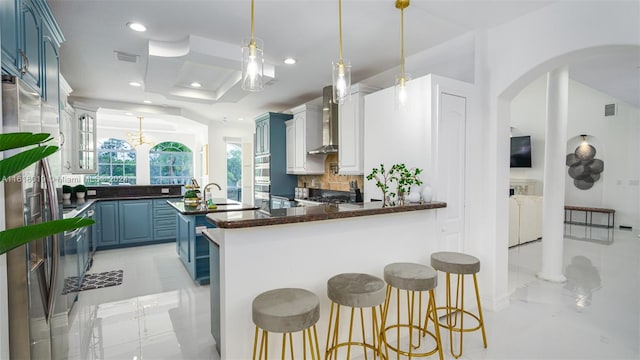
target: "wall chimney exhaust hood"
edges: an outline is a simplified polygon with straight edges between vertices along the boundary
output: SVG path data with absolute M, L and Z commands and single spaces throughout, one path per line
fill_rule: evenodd
M 325 86 L 323 90 L 322 117 L 322 147 L 308 151 L 308 154 L 312 155 L 321 154 L 330 154 L 338 152 L 338 104 L 335 104 L 332 99 L 333 95 L 333 86 Z

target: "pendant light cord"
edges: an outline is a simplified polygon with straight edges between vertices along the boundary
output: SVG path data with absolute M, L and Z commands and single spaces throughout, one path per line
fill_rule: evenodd
M 342 15 L 341 4 L 341 0 L 339 0 L 339 41 L 339 63 L 342 64 L 343 62 L 342 40 Z
M 405 75 L 405 68 L 404 47 L 404 8 L 401 8 L 401 60 L 401 77 L 404 81 Z
M 252 0 L 251 3 L 251 37 L 250 44 L 253 44 L 254 42 L 254 0 Z

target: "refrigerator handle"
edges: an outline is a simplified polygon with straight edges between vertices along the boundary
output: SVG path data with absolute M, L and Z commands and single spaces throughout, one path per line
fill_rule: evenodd
M 47 323 L 49 323 L 55 303 L 57 281 L 57 277 L 59 257 L 59 234 L 52 235 L 51 258 L 51 268 L 49 274 L 49 288 L 45 311 Z M 44 180 L 46 184 L 47 197 L 48 199 L 50 216 L 50 220 L 55 220 L 59 219 L 59 214 L 57 194 L 55 186 L 55 182 L 53 178 L 49 163 L 46 158 L 39 161 L 43 170 Z

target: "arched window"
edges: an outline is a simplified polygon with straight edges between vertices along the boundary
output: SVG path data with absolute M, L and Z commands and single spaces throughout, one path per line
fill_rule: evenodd
M 193 155 L 191 150 L 186 146 L 177 142 L 163 142 L 150 149 L 149 157 L 150 169 L 150 184 L 187 184 L 193 176 Z
M 121 139 L 110 138 L 101 140 L 97 151 L 98 163 L 98 173 L 95 175 L 86 175 L 84 181 L 86 185 L 107 185 L 130 184 L 136 184 L 136 150 L 127 142 Z

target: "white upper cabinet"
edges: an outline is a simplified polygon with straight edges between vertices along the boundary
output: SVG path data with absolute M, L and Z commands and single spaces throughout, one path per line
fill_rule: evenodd
M 321 107 L 313 105 L 305 104 L 292 109 L 293 119 L 286 122 L 287 168 L 287 173 L 297 175 L 324 174 L 324 161 L 327 156 L 319 155 L 308 155 L 307 152 L 316 148 L 322 145 L 322 112 Z
M 72 173 L 77 174 L 92 174 L 97 173 L 97 158 L 96 109 L 82 105 L 74 104 L 74 119 L 72 124 L 73 128 L 73 154 Z
M 343 104 L 339 106 L 338 156 L 339 166 L 339 174 L 344 175 L 363 175 L 364 171 L 364 144 L 363 140 L 364 128 L 364 96 L 379 89 L 367 86 L 363 84 L 357 84 L 352 87 L 351 99 Z

